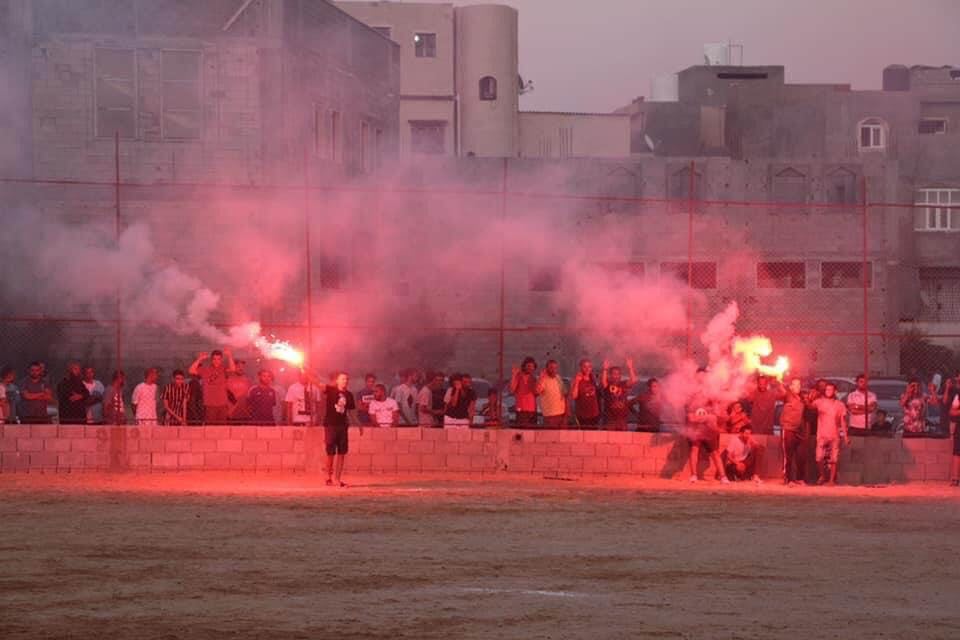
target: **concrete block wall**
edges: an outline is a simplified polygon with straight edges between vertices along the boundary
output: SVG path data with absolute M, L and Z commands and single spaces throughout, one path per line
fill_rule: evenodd
M 517 474 L 566 477 L 628 475 L 640 478 L 685 478 L 688 446 L 684 439 L 669 433 L 658 434 L 626 432 L 554 430 L 451 430 L 414 428 L 353 430 L 347 464 L 352 472 L 368 474 L 425 473 Z M 287 426 L 263 427 L 209 426 L 201 427 L 117 427 L 50 425 L 4 425 L 0 437 L 0 472 L 138 471 L 161 472 L 207 470 L 321 472 L 325 455 L 322 429 Z M 950 440 L 859 438 L 842 451 L 840 480 L 847 485 L 919 481 L 947 481 L 953 449 Z M 782 462 L 779 437 L 759 436 L 766 449 L 759 475 L 768 479 L 779 479 Z

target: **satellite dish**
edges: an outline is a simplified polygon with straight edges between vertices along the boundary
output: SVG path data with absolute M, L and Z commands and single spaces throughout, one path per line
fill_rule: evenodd
M 644 135 L 644 140 L 650 151 L 654 151 L 656 146 L 653 140 L 649 135 L 645 134 Z

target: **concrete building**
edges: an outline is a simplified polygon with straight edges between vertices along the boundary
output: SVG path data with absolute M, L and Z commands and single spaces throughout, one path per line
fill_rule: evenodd
M 402 157 L 433 155 L 491 157 L 567 158 L 572 157 L 627 157 L 629 153 L 628 118 L 621 114 L 591 114 L 524 112 L 519 109 L 519 95 L 526 89 L 519 72 L 517 10 L 504 5 L 488 4 L 455 7 L 451 4 L 377 1 L 369 2 L 338 2 L 340 7 L 400 44 L 401 89 L 400 148 Z

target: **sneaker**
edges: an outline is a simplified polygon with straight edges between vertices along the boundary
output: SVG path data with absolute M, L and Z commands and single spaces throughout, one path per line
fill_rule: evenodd
M 691 483 L 695 483 L 699 481 L 699 479 L 697 475 L 691 475 L 689 479 L 689 480 Z
M 728 477 L 724 476 L 722 476 L 720 480 L 721 484 L 730 484 L 730 481 Z
M 753 481 L 758 484 L 762 484 L 764 482 L 763 481 L 758 475 L 754 475 L 752 478 Z

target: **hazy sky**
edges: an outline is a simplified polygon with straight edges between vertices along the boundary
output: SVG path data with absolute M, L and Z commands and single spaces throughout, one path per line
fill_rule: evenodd
M 521 99 L 521 109 L 534 110 L 609 111 L 640 95 L 648 95 L 652 77 L 702 63 L 703 43 L 731 41 L 744 45 L 744 64 L 783 64 L 788 82 L 802 83 L 823 82 L 851 83 L 857 89 L 879 89 L 883 67 L 892 63 L 960 66 L 960 0 L 486 0 L 513 6 L 519 10 L 520 74 L 534 81 L 535 90 Z M 454 1 L 454 5 L 479 4 L 484 0 Z

